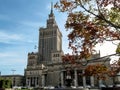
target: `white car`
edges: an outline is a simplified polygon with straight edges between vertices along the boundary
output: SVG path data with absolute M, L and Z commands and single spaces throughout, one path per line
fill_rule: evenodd
M 120 87 L 120 84 L 117 84 L 114 86 L 119 87 Z
M 21 89 L 21 87 L 17 86 L 13 86 L 13 89 Z
M 52 86 L 45 86 L 44 89 L 54 89 L 56 87 Z

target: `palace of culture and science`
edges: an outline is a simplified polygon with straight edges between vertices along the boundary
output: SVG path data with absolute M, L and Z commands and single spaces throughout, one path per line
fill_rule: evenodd
M 83 87 L 89 86 L 93 87 L 98 86 L 101 82 L 102 81 L 98 81 L 96 77 L 92 76 L 84 76 L 80 75 L 83 74 L 86 66 L 84 65 L 79 65 L 79 63 L 76 65 L 80 67 L 76 67 L 76 66 L 69 64 L 71 63 L 63 63 L 62 61 L 62 57 L 64 54 L 63 50 L 62 49 L 62 34 L 55 20 L 55 17 L 53 12 L 53 8 L 52 7 L 46 23 L 46 27 L 45 28 L 41 27 L 39 30 L 39 39 L 38 48 L 38 52 L 34 52 L 28 53 L 27 65 L 25 70 L 24 73 L 24 78 L 25 76 L 24 82 L 27 88 L 28 87 L 36 87 L 55 86 L 59 86 L 63 87 L 68 85 L 68 81 L 66 80 L 70 79 L 72 81 L 70 81 L 71 86 L 77 86 L 75 87 L 81 86 L 85 86 Z M 103 59 L 96 60 L 92 61 L 92 59 L 87 65 L 95 63 L 103 63 L 108 66 L 110 65 L 109 60 L 106 60 L 105 58 Z M 100 53 L 99 53 L 92 56 L 91 59 L 98 58 L 100 57 Z M 108 85 L 112 85 L 113 83 L 111 79 L 107 79 L 106 82 Z M 18 81 L 14 81 L 14 85 L 23 85 L 21 84 L 17 84 Z M 14 79 L 16 80 L 15 77 L 14 75 Z M 68 72 L 69 70 L 69 74 Z M 21 77 L 20 75 L 19 77 Z
M 55 17 L 53 13 L 53 9 L 51 9 L 51 11 L 49 15 L 49 20 L 48 18 L 46 28 L 40 28 L 39 31 L 39 38 L 38 51 L 37 53 L 31 52 L 33 53 L 28 53 L 28 60 L 27 67 L 25 71 L 26 80 L 26 84 L 29 86 L 37 86 L 54 85 L 58 85 L 60 82 L 60 77 L 61 69 L 60 71 L 61 65 L 61 61 L 62 63 L 61 56 L 63 55 L 62 46 L 62 33 L 61 33 L 55 20 Z
M 67 84 L 67 83 L 66 79 L 68 78 L 67 69 L 70 68 L 71 68 L 71 73 L 70 71 L 69 77 L 71 80 L 71 85 L 74 86 L 86 86 L 88 85 L 93 87 L 97 85 L 98 83 L 98 82 L 95 77 L 91 76 L 91 77 L 80 76 L 84 71 L 85 66 L 77 67 L 72 68 L 71 64 L 63 64 L 62 61 L 62 55 L 64 55 L 63 51 L 62 50 L 62 33 L 61 33 L 57 24 L 55 20 L 55 16 L 54 15 L 52 7 L 49 16 L 48 20 L 47 18 L 46 28 L 41 27 L 39 30 L 39 38 L 38 51 L 37 53 L 31 52 L 33 53 L 28 53 L 28 61 L 27 66 L 25 70 L 25 72 L 26 86 L 31 87 L 36 87 L 53 86 L 59 86 L 57 85 L 66 86 Z M 92 61 L 88 64 L 97 63 L 101 63 L 105 60 L 99 60 L 95 61 L 95 59 L 93 63 Z M 97 55 L 92 55 L 94 56 L 90 58 L 93 58 L 100 57 L 100 54 L 95 54 Z M 109 66 L 109 61 L 106 61 L 105 64 Z M 108 84 L 111 84 L 112 82 L 108 80 Z

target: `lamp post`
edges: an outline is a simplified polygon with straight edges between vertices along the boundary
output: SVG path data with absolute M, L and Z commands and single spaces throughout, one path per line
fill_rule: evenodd
M 12 70 L 12 76 L 13 74 L 12 81 L 12 87 L 15 86 L 15 82 L 14 73 L 16 70 L 12 69 L 11 72 Z

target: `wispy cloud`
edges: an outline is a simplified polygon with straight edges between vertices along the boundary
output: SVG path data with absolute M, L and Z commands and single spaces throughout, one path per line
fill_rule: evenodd
M 18 54 L 11 52 L 3 52 L 5 53 L 1 52 L 0 53 L 0 58 L 12 57 L 19 56 Z
M 38 41 L 36 40 L 28 40 L 25 42 L 32 43 L 38 43 Z
M 19 59 L 12 59 L 10 60 L 9 58 L 8 60 L 2 61 L 0 60 L 4 65 L 11 65 L 11 66 L 16 64 L 17 65 L 24 63 L 25 65 L 26 61 L 27 60 Z M 10 64 L 10 62 L 11 62 L 11 63 Z
M 27 61 L 25 59 L 21 58 L 8 58 L 4 59 L 5 60 L 0 59 L 0 66 L 3 66 L 1 67 L 0 68 L 0 72 L 1 70 L 2 74 L 6 74 L 5 73 L 9 74 L 14 73 L 12 71 L 13 69 L 16 70 L 15 73 L 18 74 L 18 73 L 21 74 L 19 73 L 24 74 L 24 69 L 27 63 Z M 7 56 L 7 55 L 6 54 L 6 56 Z
M 49 10 L 51 9 L 51 3 L 50 3 L 46 5 L 46 9 Z
M 0 20 L 10 20 L 10 18 L 6 15 L 0 14 Z
M 22 52 L 18 51 L 20 52 L 16 51 L 6 51 L 4 52 L 0 52 L 0 63 L 1 61 L 0 66 L 1 64 L 1 62 L 4 66 L 8 65 L 12 65 L 10 66 L 14 65 L 18 65 L 24 63 L 26 63 L 26 56 L 20 53 Z M 21 57 L 20 54 L 23 56 L 25 57 Z
M 46 17 L 44 13 L 38 12 L 35 13 L 36 16 L 42 18 L 40 17 L 45 18 Z
M 44 23 L 31 21 L 23 21 L 19 22 L 19 23 L 30 27 L 37 28 L 44 25 Z
M 0 42 L 3 43 L 9 43 L 13 41 L 19 41 L 23 39 L 22 35 L 16 34 L 11 34 L 7 32 L 8 33 L 1 31 L 0 32 Z

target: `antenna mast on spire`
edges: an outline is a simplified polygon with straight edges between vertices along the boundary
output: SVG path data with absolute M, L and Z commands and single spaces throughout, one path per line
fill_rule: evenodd
M 53 14 L 53 2 L 51 2 L 51 14 Z

